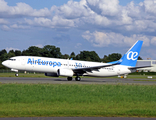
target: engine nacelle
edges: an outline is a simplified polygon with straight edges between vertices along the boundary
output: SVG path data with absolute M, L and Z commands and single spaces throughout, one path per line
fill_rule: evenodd
M 45 73 L 45 76 L 56 77 L 60 77 L 56 74 L 58 73 Z
M 58 76 L 62 76 L 71 77 L 75 74 L 74 73 L 71 69 L 58 69 L 57 74 Z
M 19 71 L 15 69 L 11 69 L 11 71 L 16 72 L 17 72 Z

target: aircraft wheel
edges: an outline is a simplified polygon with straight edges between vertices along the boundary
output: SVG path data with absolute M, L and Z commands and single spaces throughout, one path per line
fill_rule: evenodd
M 72 77 L 68 77 L 67 79 L 68 81 L 72 81 Z
M 17 78 L 19 76 L 17 72 L 15 75 Z
M 80 77 L 76 77 L 75 79 L 76 81 L 80 81 L 82 79 Z

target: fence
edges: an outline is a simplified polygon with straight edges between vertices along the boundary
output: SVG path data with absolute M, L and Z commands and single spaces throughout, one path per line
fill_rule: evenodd
M 0 73 L 14 73 L 16 72 L 9 70 L 11 69 L 0 69 Z M 18 73 L 27 73 L 38 74 L 42 74 L 44 73 L 34 72 L 22 71 L 18 71 Z

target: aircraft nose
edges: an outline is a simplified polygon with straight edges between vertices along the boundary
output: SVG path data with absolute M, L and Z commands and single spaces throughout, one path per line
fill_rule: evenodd
M 2 64 L 2 65 L 6 66 L 7 65 L 7 61 L 3 61 Z

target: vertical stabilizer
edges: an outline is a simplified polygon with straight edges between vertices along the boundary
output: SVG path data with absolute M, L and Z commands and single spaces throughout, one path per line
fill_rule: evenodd
M 121 64 L 119 65 L 132 66 L 130 67 L 135 67 L 138 59 L 139 55 L 143 42 L 144 41 L 138 40 L 124 55 L 120 60 Z

